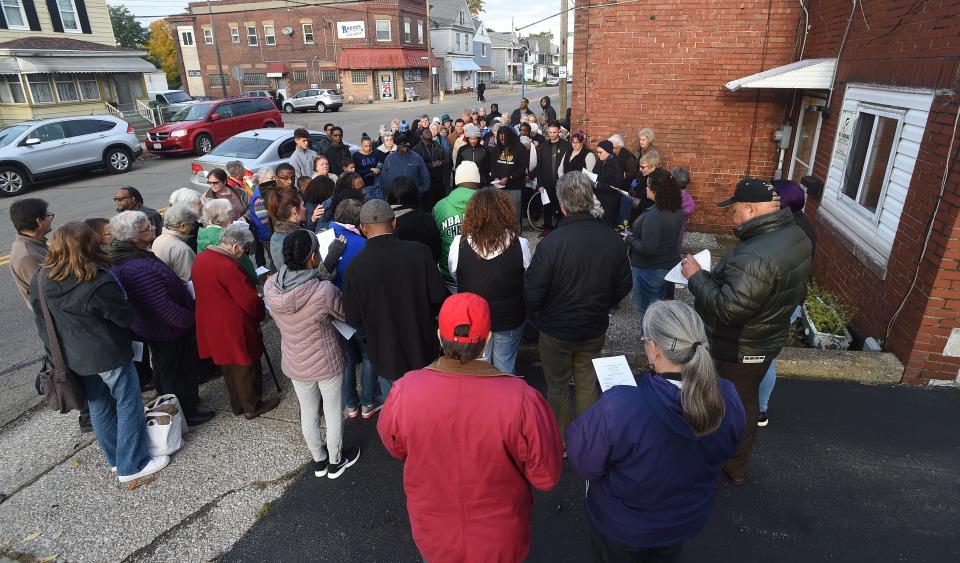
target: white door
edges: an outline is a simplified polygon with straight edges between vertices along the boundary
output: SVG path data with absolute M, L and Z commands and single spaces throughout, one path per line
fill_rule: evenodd
M 394 100 L 396 94 L 395 90 L 394 75 L 392 71 L 381 71 L 377 72 L 380 92 L 380 99 L 385 100 Z
M 824 107 L 826 101 L 819 98 L 804 97 L 802 103 L 793 146 L 793 151 L 788 178 L 792 181 L 797 182 L 804 176 L 811 175 L 813 171 L 814 159 L 816 152 L 821 122 L 821 112 L 809 108 L 816 106 Z

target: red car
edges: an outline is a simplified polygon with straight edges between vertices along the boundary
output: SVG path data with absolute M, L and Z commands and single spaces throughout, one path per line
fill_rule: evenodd
M 208 153 L 218 144 L 238 133 L 259 128 L 284 127 L 282 116 L 272 101 L 265 98 L 253 98 L 249 97 L 190 103 L 177 110 L 165 123 L 149 130 L 145 144 L 149 151 L 160 154 L 194 153 L 200 155 Z

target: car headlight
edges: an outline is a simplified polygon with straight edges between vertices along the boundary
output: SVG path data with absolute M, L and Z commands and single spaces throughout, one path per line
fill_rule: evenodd
M 175 138 L 183 137 L 187 135 L 187 130 L 174 130 L 170 135 L 170 137 Z

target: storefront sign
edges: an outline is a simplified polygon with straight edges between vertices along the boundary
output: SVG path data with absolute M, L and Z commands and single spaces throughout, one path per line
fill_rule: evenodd
M 337 22 L 338 38 L 344 39 L 365 38 L 365 21 L 349 21 L 347 22 Z

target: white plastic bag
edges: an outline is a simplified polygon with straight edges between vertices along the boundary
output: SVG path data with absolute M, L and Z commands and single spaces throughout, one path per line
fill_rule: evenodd
M 183 440 L 182 435 L 189 430 L 187 423 L 176 395 L 166 394 L 158 397 L 145 405 L 148 441 L 148 449 L 151 456 L 169 455 L 175 453 L 183 447 Z

